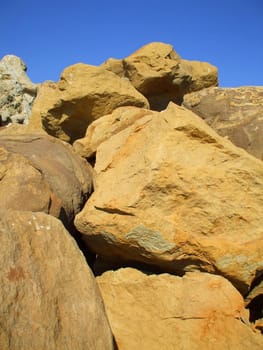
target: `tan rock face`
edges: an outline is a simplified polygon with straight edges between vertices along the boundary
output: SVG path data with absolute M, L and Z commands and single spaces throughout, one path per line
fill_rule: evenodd
M 181 103 L 183 95 L 188 92 L 197 90 L 212 86 L 218 86 L 217 68 L 208 63 L 204 62 L 197 62 L 184 60 L 176 53 L 171 45 L 158 42 L 154 42 L 143 47 L 123 60 L 110 59 L 101 66 L 120 76 L 128 78 L 138 91 L 140 91 L 149 101 L 151 109 L 158 110 L 164 109 L 170 101 Z
M 189 88 L 188 92 L 193 91 L 197 91 L 202 90 L 209 87 L 213 87 L 218 85 L 218 71 L 216 67 L 206 62 L 195 61 L 189 60 L 181 60 L 181 65 L 188 73 L 191 77 L 191 84 Z
M 41 350 L 74 349 L 78 350 L 95 349 L 99 350 L 113 349 L 111 332 L 100 293 L 94 278 L 77 246 L 59 220 L 43 213 L 22 212 L 0 209 L 0 260 L 1 264 L 0 279 L 1 286 L 0 297 L 0 350 Z
M 90 165 L 73 152 L 71 146 L 60 141 L 48 135 L 0 135 L 0 208 L 35 211 L 42 211 L 60 218 L 67 226 L 71 224 L 76 213 L 79 212 L 91 192 L 92 186 L 92 170 Z
M 30 120 L 30 124 L 38 126 L 42 124 L 44 129 L 50 134 L 59 138 L 65 141 L 72 142 L 76 139 L 83 137 L 89 124 L 96 119 L 106 114 L 111 113 L 116 107 L 131 105 L 148 108 L 148 102 L 131 84 L 127 79 L 122 79 L 115 74 L 102 68 L 83 64 L 76 64 L 65 69 L 62 74 L 58 83 L 48 82 L 41 85 L 36 99 L 34 103 Z
M 201 119 L 189 111 L 171 103 L 165 111 L 147 115 L 113 136 L 98 147 L 96 157 L 96 189 L 81 212 L 76 216 L 75 223 L 79 231 L 83 233 L 87 245 L 100 255 L 131 261 L 138 261 L 158 266 L 166 270 L 181 273 L 187 271 L 198 270 L 221 274 L 229 279 L 242 293 L 246 293 L 253 280 L 262 273 L 263 265 L 262 259 L 263 239 L 262 231 L 263 205 L 263 168 L 261 162 L 218 135 Z
M 111 137 L 134 123 L 141 118 L 145 117 L 147 115 L 152 115 L 155 113 L 153 111 L 136 107 L 119 107 L 113 111 L 113 113 L 102 117 L 93 122 L 87 129 L 85 137 L 81 139 L 76 140 L 73 145 L 75 151 L 83 157 L 88 158 L 94 156 L 96 152 L 99 145 Z
M 220 350 L 231 349 L 235 350 L 262 349 L 263 339 L 261 335 L 253 332 L 250 326 L 242 297 L 228 281 L 221 277 L 202 273 L 188 273 L 183 278 L 165 274 L 148 276 L 134 269 L 128 268 L 105 273 L 97 279 L 102 294 L 109 319 L 119 350 L 129 350 L 138 349 L 145 350 L 174 349 L 196 350 L 203 349 Z
M 263 140 L 262 136 L 263 132 L 263 87 L 242 87 L 238 88 L 211 88 L 185 95 L 183 105 L 193 111 L 202 118 L 221 135 L 227 137 L 236 145 L 243 148 L 256 157 L 263 160 Z

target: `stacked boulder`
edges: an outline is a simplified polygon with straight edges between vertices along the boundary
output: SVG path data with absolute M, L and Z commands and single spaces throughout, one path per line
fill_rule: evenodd
M 3 300 L 0 336 L 0 349 L 112 349 L 127 350 L 183 349 L 234 350 L 263 349 L 263 294 L 262 290 L 263 268 L 263 176 L 261 131 L 262 127 L 262 87 L 247 87 L 228 89 L 218 88 L 217 68 L 208 63 L 183 60 L 168 43 L 150 43 L 123 60 L 110 59 L 98 67 L 80 63 L 64 69 L 59 81 L 40 84 L 33 106 L 28 126 L 2 128 L 0 132 L 0 226 L 3 267 L 1 282 L 4 287 L 1 296 Z M 78 239 L 78 246 L 72 236 Z
M 202 89 L 208 87 L 218 85 L 218 73 L 216 67 L 208 63 L 204 62 L 183 60 L 174 50 L 172 45 L 162 43 L 154 42 L 143 47 L 123 60 L 109 59 L 101 66 L 121 77 L 126 78 L 131 82 L 133 86 L 147 98 L 150 104 L 151 109 L 158 110 L 164 109 L 170 101 L 181 103 L 184 94 Z
M 30 121 L 30 125 L 37 128 L 42 127 L 50 134 L 60 139 L 71 143 L 75 140 L 85 135 L 86 129 L 91 122 L 102 116 L 111 112 L 118 107 L 131 105 L 148 108 L 149 107 L 147 99 L 142 95 L 125 79 L 121 79 L 113 73 L 99 67 L 92 66 L 85 64 L 76 64 L 65 69 L 60 78 L 59 83 L 46 82 L 39 87 L 39 92 L 34 104 Z

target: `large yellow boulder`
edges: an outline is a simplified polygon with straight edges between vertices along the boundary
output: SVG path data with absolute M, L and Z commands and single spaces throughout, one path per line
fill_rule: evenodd
M 199 270 L 220 274 L 228 278 L 245 295 L 263 267 L 262 257 L 263 241 L 263 169 L 262 162 L 217 134 L 200 118 L 187 109 L 171 103 L 165 111 L 148 114 L 103 142 L 97 147 L 95 168 L 96 174 L 96 189 L 81 212 L 76 216 L 75 224 L 79 231 L 83 233 L 86 244 L 99 255 L 119 260 L 141 262 L 157 266 L 163 270 L 181 274 L 187 271 Z
M 180 104 L 185 93 L 202 89 L 211 86 L 218 86 L 218 75 L 217 68 L 209 63 L 203 62 L 183 60 L 174 50 L 172 45 L 159 42 L 154 42 L 144 46 L 129 56 L 121 60 L 110 59 L 101 66 L 120 76 L 128 78 L 137 90 L 141 92 L 149 101 L 151 109 L 158 110 L 164 109 L 170 100 Z
M 117 75 L 102 68 L 79 63 L 69 67 L 64 70 L 58 83 L 50 82 L 46 82 L 40 85 L 37 97 L 34 103 L 30 120 L 30 125 L 39 128 L 41 125 L 49 134 L 68 142 L 72 142 L 76 139 L 83 137 L 89 124 L 96 119 L 111 112 L 116 108 L 120 106 L 135 106 L 149 108 L 148 102 L 145 97 L 138 92 L 127 79 L 120 78 Z

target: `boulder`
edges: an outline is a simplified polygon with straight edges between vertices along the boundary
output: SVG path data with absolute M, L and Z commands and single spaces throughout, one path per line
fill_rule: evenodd
M 201 89 L 206 87 L 218 85 L 218 77 L 217 68 L 208 63 L 204 62 L 182 60 L 180 56 L 176 53 L 171 45 L 159 42 L 154 42 L 144 46 L 126 58 L 121 60 L 117 60 L 111 58 L 100 66 L 107 69 L 122 77 L 128 78 L 137 90 L 143 94 L 149 101 L 151 109 L 156 110 L 160 110 L 165 109 L 169 101 L 181 104 L 184 93 Z
M 150 110 L 129 106 L 131 107 L 120 107 L 116 109 L 110 114 L 102 117 L 98 119 L 91 123 L 87 129 L 85 137 L 77 140 L 74 142 L 73 147 L 76 152 L 83 157 L 87 158 L 91 158 L 95 156 L 98 146 L 105 141 L 115 134 L 126 128 L 131 125 L 136 121 L 141 118 L 147 115 L 152 115 L 154 112 Z
M 135 106 L 149 108 L 148 103 L 145 97 L 138 92 L 127 79 L 123 79 L 103 68 L 80 63 L 69 67 L 64 70 L 58 83 L 50 82 L 46 82 L 40 85 L 37 97 L 33 106 L 30 124 L 39 128 L 40 124 L 49 134 L 68 142 L 72 142 L 77 139 L 83 137 L 89 124 L 96 119 L 106 114 L 110 113 L 116 108 L 120 106 Z
M 217 68 L 209 63 L 191 60 L 186 60 L 182 59 L 181 62 L 181 66 L 191 77 L 191 83 L 188 89 L 186 90 L 189 92 L 202 90 L 209 87 L 214 87 L 218 85 L 218 72 Z
M 182 277 L 173 276 L 168 274 L 152 275 L 147 275 L 135 269 L 128 268 L 107 272 L 97 278 L 113 333 L 115 337 L 119 350 L 131 350 L 135 349 L 146 350 L 174 349 L 195 350 L 205 349 L 210 350 L 224 350 L 229 349 L 233 350 L 262 349 L 263 345 L 263 339 L 261 335 L 253 331 L 248 319 L 248 313 L 244 306 L 243 298 L 233 286 L 224 277 L 201 273 L 188 273 Z
M 76 213 L 80 211 L 92 190 L 93 172 L 90 165 L 73 151 L 71 146 L 59 140 L 47 135 L 38 135 L 34 134 L 20 135 L 0 135 L 0 208 L 35 211 L 41 211 L 55 216 L 61 219 L 68 228 L 71 225 Z
M 165 111 L 148 114 L 100 144 L 97 150 L 95 167 L 96 177 L 96 189 L 80 213 L 76 215 L 75 224 L 79 231 L 83 233 L 85 242 L 93 251 L 102 256 L 113 257 L 118 260 L 143 262 L 177 274 L 197 270 L 220 274 L 229 279 L 243 294 L 247 293 L 252 283 L 263 271 L 262 251 L 263 247 L 263 166 L 261 162 L 216 133 L 200 118 L 187 109 L 171 103 Z
M 0 350 L 55 350 L 59 349 L 68 350 L 84 350 L 88 349 L 105 350 L 113 350 L 113 338 L 104 307 L 100 292 L 95 279 L 73 239 L 64 228 L 61 222 L 55 218 L 46 214 L 23 211 L 16 211 L 0 209 L 0 260 L 1 264 L 0 279 L 1 286 L 0 295 Z
M 32 83 L 26 73 L 27 68 L 24 62 L 19 57 L 12 55 L 5 55 L 0 62 L 0 126 L 12 123 L 21 123 L 28 124 L 28 120 L 30 115 L 33 102 L 37 93 L 37 85 Z
M 259 159 L 263 160 L 263 140 L 262 136 L 263 132 L 263 87 L 250 87 L 228 88 L 218 88 L 214 87 L 205 89 L 185 95 L 183 105 L 187 108 L 191 110 L 202 118 L 222 136 L 229 138 L 236 146 L 241 147 Z

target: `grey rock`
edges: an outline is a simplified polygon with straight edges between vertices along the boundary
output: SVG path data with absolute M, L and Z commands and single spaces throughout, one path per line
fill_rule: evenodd
M 5 55 L 0 62 L 0 124 L 5 125 L 11 123 L 27 124 L 31 113 L 31 108 L 37 92 L 37 84 L 32 83 L 26 73 L 27 68 L 24 62 L 19 57 L 12 55 Z

